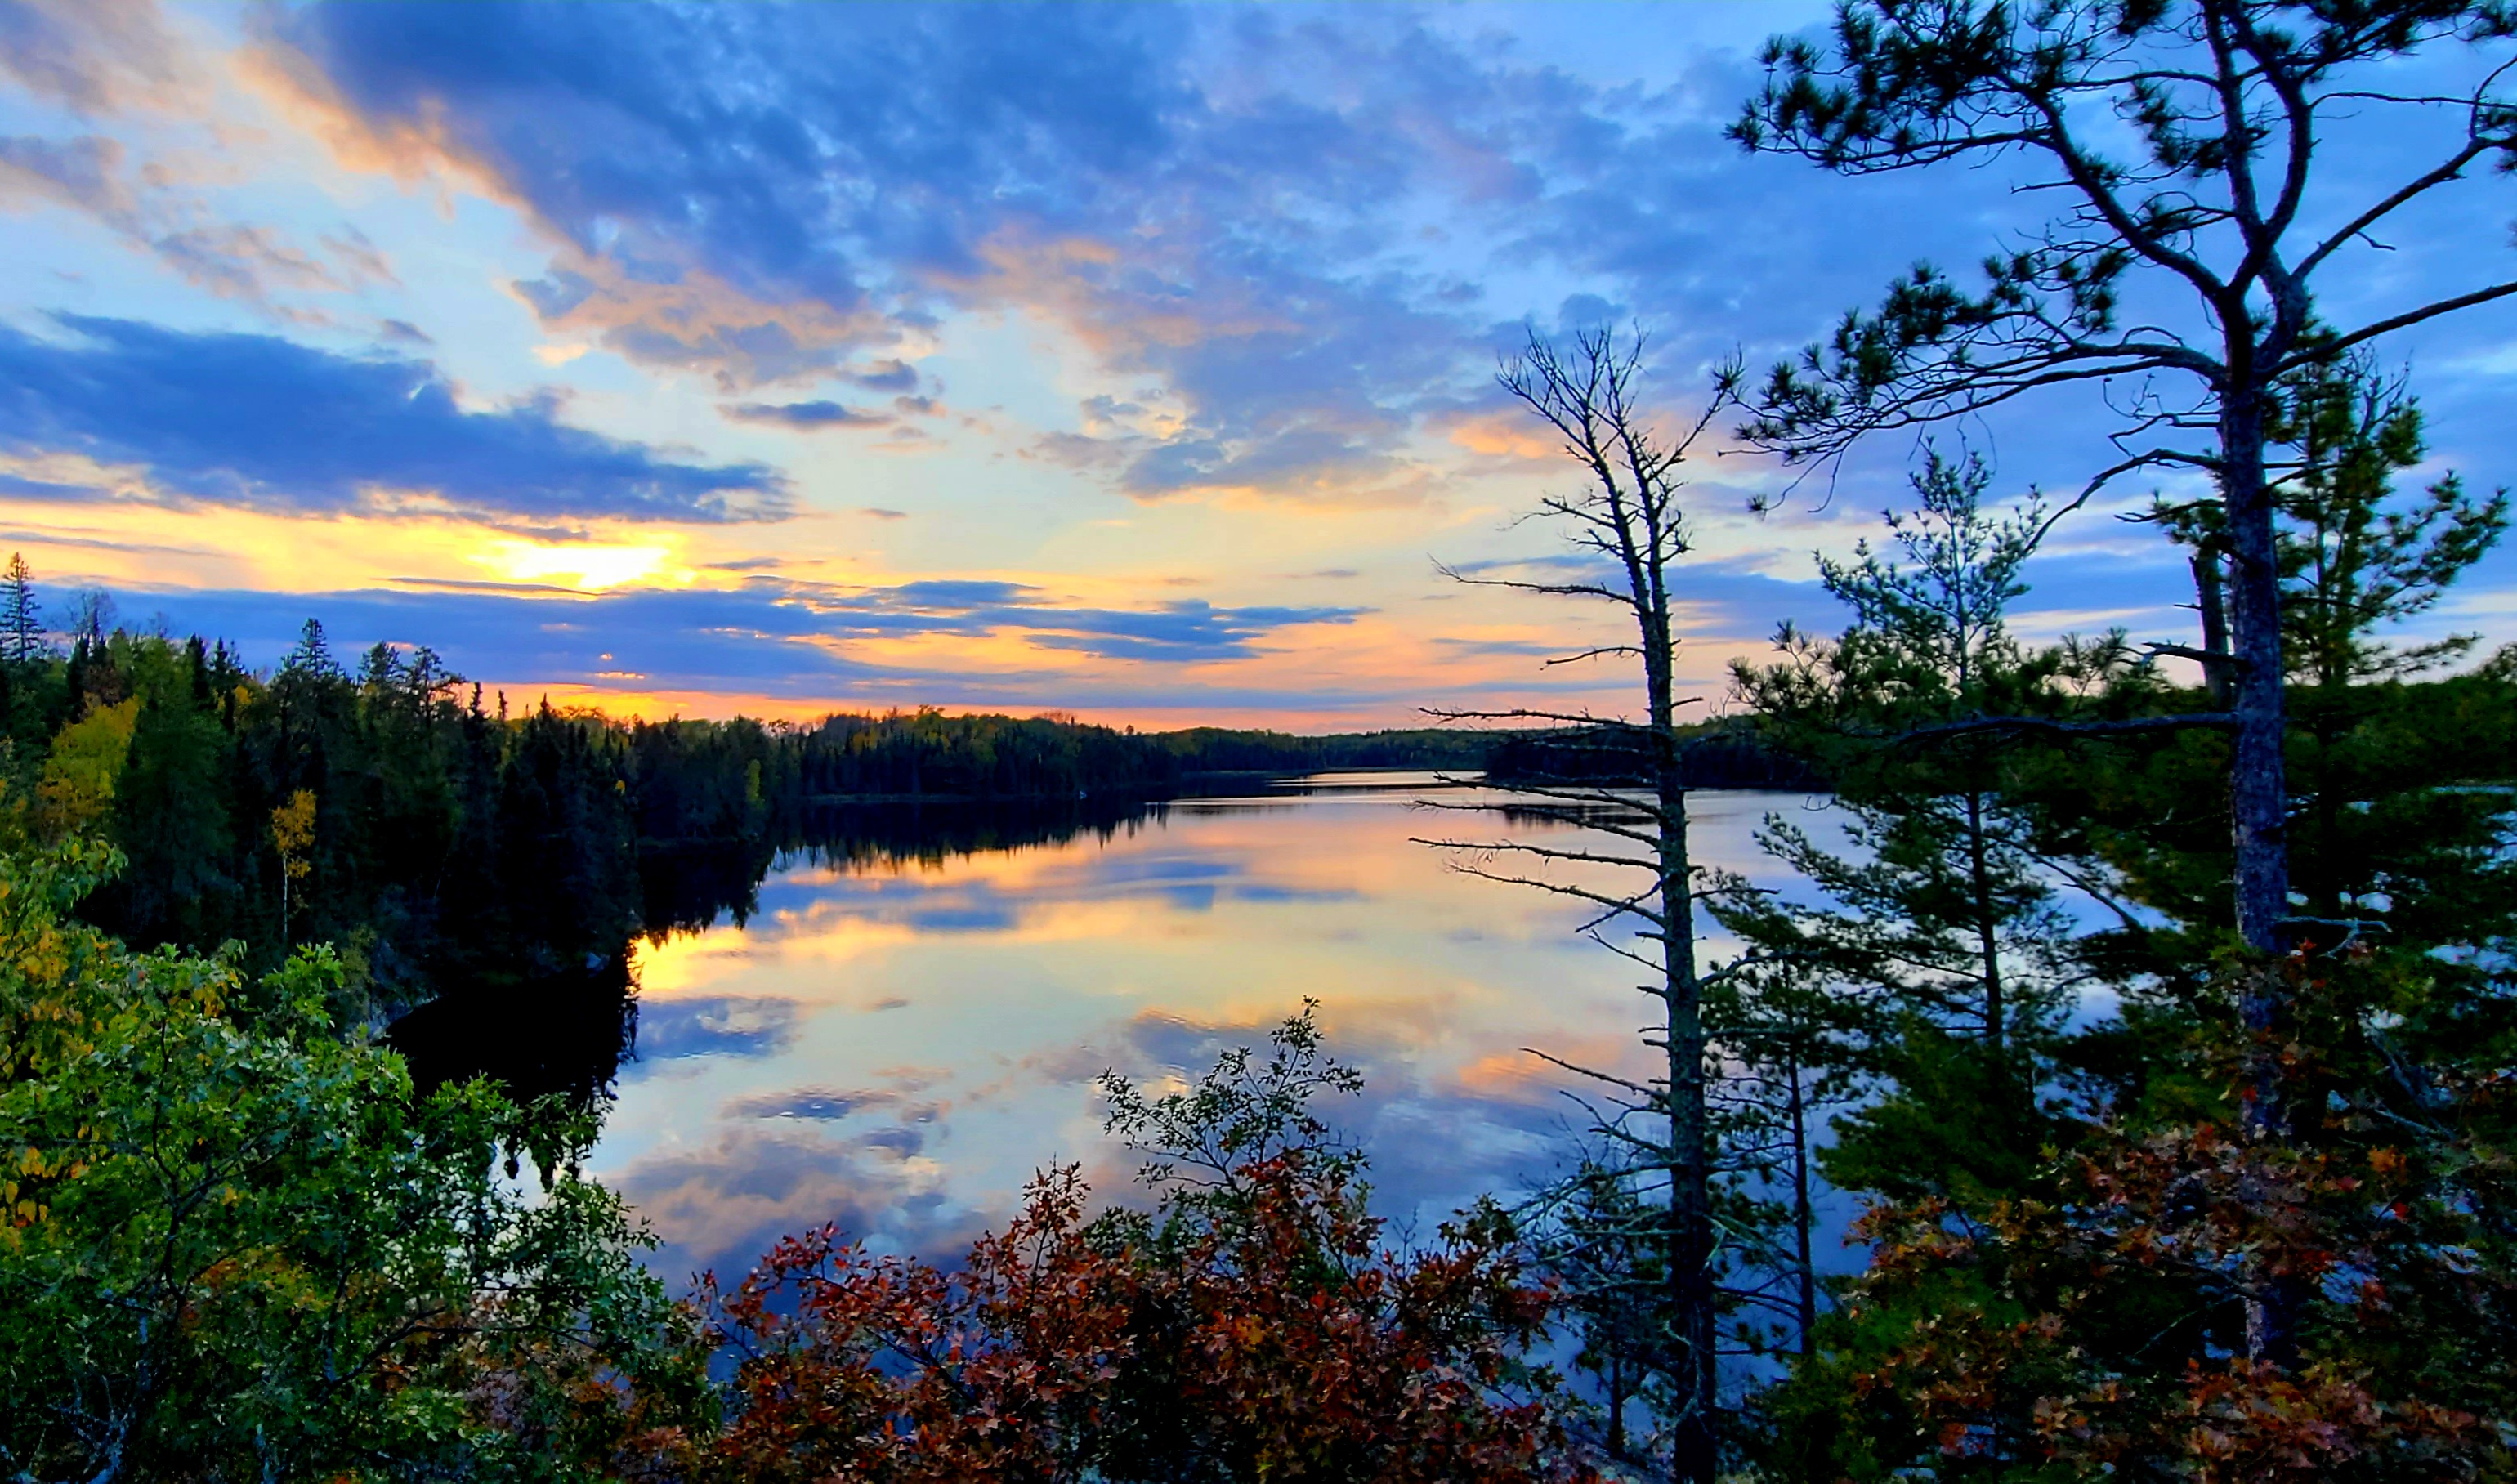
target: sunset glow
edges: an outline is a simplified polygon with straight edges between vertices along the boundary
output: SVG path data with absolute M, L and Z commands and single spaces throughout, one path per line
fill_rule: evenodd
M 1653 334 L 1663 416 L 1691 419 L 1721 362 L 1786 356 L 1923 249 L 1969 263 L 2018 216 L 2000 181 L 1944 183 L 1925 213 L 1893 183 L 1818 192 L 1793 162 L 1746 156 L 1721 136 L 1769 29 L 1819 21 L 1823 7 L 1068 9 L 234 7 L 37 5 L 1 95 L 0 528 L 56 601 L 100 585 L 129 620 L 229 638 L 265 665 L 316 615 L 344 647 L 426 644 L 486 686 L 628 713 L 773 714 L 936 704 L 1166 725 L 1212 721 L 1312 729 L 1415 724 L 1429 707 L 1628 704 L 1613 669 L 1544 662 L 1599 642 L 1603 615 L 1447 579 L 1563 560 L 1562 532 L 1519 518 L 1579 474 L 1491 377 L 1527 332 L 1630 322 Z M 1883 445 L 1843 468 L 1796 479 L 1744 453 L 1705 457 L 1695 474 L 1686 680 L 1718 706 L 1729 657 L 1759 652 L 1778 622 L 1837 626 L 1811 555 L 1848 551 L 1903 493 L 1909 447 Z M 2022 609 L 2028 627 L 2187 638 L 2179 558 L 2119 515 L 2150 496 L 2128 485 L 2057 530 Z M 2436 466 L 2499 480 L 2509 311 L 2494 306 L 2406 341 L 2431 412 Z M 2102 428 L 2026 410 L 1952 433 L 1996 453 L 2004 495 L 2072 488 L 2106 451 Z M 2387 269 L 2409 285 L 2496 239 L 2497 222 L 2440 220 L 2409 234 Z M 2505 553 L 2426 622 L 2505 635 Z M 500 58 L 576 57 L 573 69 L 518 72 Z

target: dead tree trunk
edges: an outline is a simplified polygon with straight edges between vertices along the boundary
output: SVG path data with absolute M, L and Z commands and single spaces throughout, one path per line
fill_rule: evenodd
M 1660 1282 L 1673 1478 L 1683 1484 L 1713 1484 L 1719 1464 L 1717 1323 L 1721 1299 L 1712 1195 L 1716 1162 L 1708 1105 L 1704 970 L 1699 965 L 1693 912 L 1704 894 L 1687 847 L 1685 744 L 1678 720 L 1671 585 L 1673 564 L 1688 550 L 1677 472 L 1697 438 L 1735 401 L 1735 381 L 1726 377 L 1711 404 L 1684 436 L 1665 442 L 1636 401 L 1643 352 L 1641 338 L 1595 332 L 1578 336 L 1567 355 L 1538 336 L 1501 377 L 1504 387 L 1553 429 L 1588 479 L 1583 493 L 1543 500 L 1542 510 L 1568 525 L 1575 547 L 1600 563 L 1597 577 L 1562 582 L 1451 574 L 1465 582 L 1608 603 L 1632 625 L 1633 641 L 1602 645 L 1555 663 L 1623 656 L 1639 661 L 1644 703 L 1641 719 L 1526 710 L 1436 713 L 1450 719 L 1543 721 L 1565 729 L 1582 742 L 1618 748 L 1640 776 L 1619 784 L 1538 780 L 1504 785 L 1522 796 L 1521 810 L 1602 832 L 1610 842 L 1599 849 L 1572 849 L 1523 841 L 1438 839 L 1425 842 L 1460 852 L 1463 871 L 1580 899 L 1597 910 L 1584 931 L 1609 950 L 1649 970 L 1657 1022 L 1644 1037 L 1660 1053 L 1660 1073 L 1647 1082 L 1557 1062 L 1609 1090 L 1610 1105 L 1595 1109 L 1595 1131 L 1624 1152 L 1633 1177 L 1667 1182 L 1652 1218 L 1667 1266 Z M 1557 865 L 1639 872 L 1634 889 L 1603 889 L 1546 876 L 1543 868 Z M 1606 936 L 1618 926 L 1632 929 L 1631 948 Z

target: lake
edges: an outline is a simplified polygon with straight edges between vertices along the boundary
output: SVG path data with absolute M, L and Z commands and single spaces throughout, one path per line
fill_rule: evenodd
M 1479 1193 L 1525 1188 L 1566 1160 L 1582 1119 L 1563 1094 L 1574 1081 L 1523 1049 L 1647 1075 L 1651 1058 L 1636 1039 L 1654 1006 L 1634 989 L 1638 970 L 1579 936 L 1579 903 L 1467 875 L 1413 836 L 1526 840 L 1569 830 L 1503 813 L 1504 794 L 1440 786 L 1430 775 L 1343 775 L 1301 779 L 1256 797 L 1172 801 L 1059 829 L 937 830 L 935 842 L 790 852 L 774 863 L 750 914 L 638 949 L 638 1040 L 587 1170 L 625 1194 L 664 1242 L 659 1265 L 676 1281 L 704 1266 L 739 1273 L 778 1235 L 831 1220 L 880 1249 L 944 1254 L 1011 1211 L 1035 1169 L 1076 1162 L 1106 1196 L 1127 1191 L 1136 1160 L 1103 1136 L 1095 1076 L 1111 1068 L 1155 1086 L 1175 1085 L 1315 998 L 1334 1052 L 1365 1072 L 1366 1091 L 1323 1110 L 1373 1155 L 1374 1203 L 1400 1235 L 1422 1233 Z M 1819 811 L 1800 794 L 1697 792 L 1691 834 L 1699 863 L 1773 879 L 1751 835 L 1764 814 Z

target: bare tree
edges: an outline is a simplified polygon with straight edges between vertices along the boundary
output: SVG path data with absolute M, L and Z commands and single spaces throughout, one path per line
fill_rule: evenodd
M 1586 829 L 1593 841 L 1578 846 L 1521 839 L 1426 840 L 1458 852 L 1458 869 L 1486 879 L 1532 887 L 1583 902 L 1594 913 L 1583 930 L 1603 947 L 1645 970 L 1656 1022 L 1644 1039 L 1663 1055 L 1660 1076 L 1637 1080 L 1541 1055 L 1605 1090 L 1593 1109 L 1596 1134 L 1623 1152 L 1616 1168 L 1658 1187 L 1632 1210 L 1664 1246 L 1654 1270 L 1665 1326 L 1654 1347 L 1671 1373 L 1673 1477 L 1690 1484 L 1710 1484 L 1717 1468 L 1717 1318 L 1722 1305 L 1714 1131 L 1708 1107 L 1705 994 L 1722 973 L 1699 966 L 1694 910 L 1713 887 L 1691 861 L 1687 836 L 1685 738 L 1676 692 L 1673 566 L 1690 549 L 1679 471 L 1716 420 L 1735 405 L 1736 378 L 1726 371 L 1703 413 L 1676 435 L 1662 432 L 1640 400 L 1644 339 L 1604 330 L 1578 334 L 1565 352 L 1535 333 L 1500 375 L 1502 387 L 1551 428 L 1587 479 L 1580 493 L 1546 497 L 1539 513 L 1556 521 L 1597 569 L 1555 581 L 1449 573 L 1461 581 L 1608 604 L 1631 625 L 1632 639 L 1602 644 L 1553 662 L 1613 657 L 1637 661 L 1644 693 L 1641 719 L 1534 709 L 1437 713 L 1448 719 L 1537 722 L 1560 729 L 1557 746 L 1605 754 L 1609 765 L 1574 777 L 1514 781 L 1516 811 Z M 1620 1238 L 1589 1219 L 1588 1241 Z M 1590 1219 L 1613 1207 L 1591 1201 Z

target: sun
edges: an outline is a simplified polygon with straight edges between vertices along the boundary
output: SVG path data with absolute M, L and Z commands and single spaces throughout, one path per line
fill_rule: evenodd
M 659 544 L 551 544 L 519 539 L 500 539 L 468 560 L 513 581 L 537 582 L 565 579 L 569 586 L 586 590 L 600 590 L 650 579 L 665 568 L 674 554 L 669 546 Z

